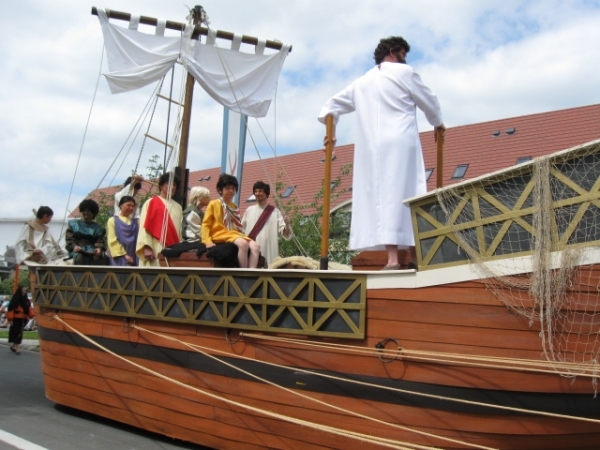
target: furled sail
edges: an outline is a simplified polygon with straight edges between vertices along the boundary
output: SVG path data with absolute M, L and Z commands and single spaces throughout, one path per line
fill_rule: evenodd
M 277 52 L 269 55 L 263 55 L 264 46 L 257 46 L 255 55 L 239 51 L 240 39 L 233 38 L 231 49 L 216 47 L 214 34 L 209 34 L 205 44 L 190 38 L 194 26 L 189 25 L 180 37 L 164 37 L 164 27 L 157 26 L 157 35 L 151 35 L 137 31 L 137 25 L 133 18 L 128 29 L 109 23 L 106 13 L 99 9 L 98 16 L 104 36 L 109 72 L 104 74 L 109 84 L 112 93 L 119 93 L 137 89 L 157 81 L 167 73 L 179 58 L 188 71 L 213 99 L 231 110 L 253 117 L 262 117 L 266 115 L 275 92 L 277 82 L 282 66 L 289 51 L 289 46 L 285 45 Z

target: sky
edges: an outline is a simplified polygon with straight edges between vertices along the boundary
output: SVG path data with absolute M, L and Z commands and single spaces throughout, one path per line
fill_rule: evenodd
M 373 66 L 372 53 L 380 38 L 400 34 L 412 45 L 407 60 L 439 98 L 448 132 L 455 126 L 600 103 L 600 1 L 440 0 L 319 0 L 202 0 L 213 29 L 278 40 L 294 46 L 281 71 L 275 99 L 266 118 L 251 120 L 246 150 L 246 160 L 319 149 L 325 129 L 316 118 L 323 103 Z M 112 96 L 101 73 L 108 71 L 98 19 L 90 14 L 93 6 L 184 23 L 190 4 L 171 0 L 114 0 L 101 6 L 81 0 L 1 0 L 0 5 L 0 154 L 0 218 L 28 218 L 39 205 L 51 205 L 57 217 L 65 217 L 92 189 L 122 183 L 134 169 L 146 176 L 152 155 L 163 161 L 164 147 L 154 141 L 127 140 L 156 86 Z M 188 165 L 192 171 L 220 166 L 223 109 L 195 85 Z M 158 101 L 150 128 L 145 121 L 141 130 L 163 139 L 166 135 L 167 101 Z M 354 142 L 353 117 L 342 117 L 336 134 L 340 145 Z M 182 77 L 177 71 L 173 81 L 173 97 L 178 98 Z M 168 96 L 172 78 L 166 78 L 161 93 Z M 420 114 L 420 131 L 433 129 Z

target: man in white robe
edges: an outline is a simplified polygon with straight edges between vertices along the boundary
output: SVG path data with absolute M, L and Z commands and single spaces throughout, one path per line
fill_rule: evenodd
M 142 208 L 139 224 L 139 230 L 136 247 L 136 253 L 139 259 L 139 264 L 146 267 L 159 266 L 158 255 L 164 248 L 180 242 L 181 225 L 183 217 L 181 205 L 172 199 L 179 182 L 177 176 L 170 184 L 170 173 L 165 173 L 159 178 L 158 185 L 161 194 L 146 201 Z
M 279 235 L 283 236 L 286 240 L 290 240 L 293 234 L 289 221 L 289 217 L 283 215 L 279 209 L 268 205 L 267 201 L 270 194 L 270 185 L 261 181 L 257 181 L 253 187 L 253 192 L 257 200 L 257 204 L 249 207 L 245 212 L 242 221 L 243 232 L 257 242 L 260 246 L 260 252 L 270 265 L 279 255 L 278 243 Z M 255 237 L 250 235 L 263 214 L 267 217 L 259 232 Z M 274 208 L 269 212 L 266 208 Z
M 51 221 L 53 216 L 53 212 L 51 208 L 47 206 L 42 206 L 37 210 L 35 219 L 25 223 L 15 245 L 16 257 L 17 264 L 30 261 L 42 264 L 47 264 L 67 255 L 52 236 L 49 229 L 48 225 Z
M 398 248 L 411 247 L 414 260 L 414 241 L 410 210 L 402 201 L 406 199 L 426 192 L 426 177 L 416 118 L 416 108 L 423 110 L 437 137 L 437 129 L 445 133 L 440 106 L 434 93 L 424 85 L 420 77 L 412 67 L 406 64 L 406 55 L 411 47 L 402 37 L 392 37 L 381 40 L 374 53 L 376 66 L 326 102 L 319 115 L 319 120 L 324 123 L 327 115 L 332 115 L 336 124 L 340 115 L 356 111 L 356 134 L 353 173 L 352 213 L 350 240 L 350 248 L 354 250 L 387 250 L 388 260 L 385 270 L 399 269 Z

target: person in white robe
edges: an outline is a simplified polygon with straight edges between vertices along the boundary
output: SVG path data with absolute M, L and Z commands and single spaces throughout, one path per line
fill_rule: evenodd
M 36 218 L 30 221 L 25 223 L 15 245 L 16 257 L 17 264 L 30 261 L 42 264 L 46 264 L 58 260 L 67 254 L 54 239 L 50 232 L 48 225 L 51 221 L 53 216 L 53 210 L 47 206 L 41 206 L 36 213 Z
M 170 182 L 171 173 L 165 173 L 159 178 L 158 185 L 161 194 L 150 199 L 144 203 L 140 216 L 139 227 L 136 249 L 136 253 L 139 259 L 139 265 L 148 267 L 159 266 L 158 255 L 164 248 L 181 242 L 181 225 L 183 217 L 181 205 L 172 199 L 176 191 L 179 181 L 178 177 L 174 177 L 173 182 Z
M 326 102 L 320 111 L 318 119 L 325 124 L 326 115 L 332 115 L 336 124 L 340 115 L 356 111 L 355 146 L 353 170 L 352 217 L 351 221 L 350 246 L 351 250 L 387 250 L 388 260 L 384 270 L 399 270 L 398 249 L 410 247 L 414 265 L 414 240 L 410 210 L 402 201 L 426 192 L 426 176 L 416 117 L 417 108 L 421 109 L 437 135 L 437 130 L 445 132 L 440 105 L 436 96 L 423 82 L 415 69 L 406 64 L 406 55 L 411 47 L 401 36 L 381 39 L 374 53 L 376 66 Z M 327 136 L 323 142 L 327 145 Z
M 255 238 L 250 234 L 264 212 L 268 205 L 267 201 L 270 194 L 270 185 L 261 181 L 257 181 L 253 186 L 253 192 L 257 200 L 257 204 L 249 207 L 245 212 L 242 221 L 243 232 L 254 239 L 260 246 L 261 253 L 269 265 L 279 256 L 279 250 L 278 243 L 280 234 L 288 241 L 293 235 L 288 216 L 284 216 L 279 209 L 274 207 L 268 218 Z
M 132 218 L 139 218 L 139 202 L 136 197 L 138 193 L 142 186 L 143 177 L 139 175 L 135 175 L 135 176 L 127 178 L 122 189 L 114 194 L 114 216 L 118 216 L 120 213 L 120 200 L 125 196 L 129 196 L 134 198 L 136 202 L 135 209 Z

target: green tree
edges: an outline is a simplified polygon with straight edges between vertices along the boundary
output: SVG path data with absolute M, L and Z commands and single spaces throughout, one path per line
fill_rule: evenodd
M 13 277 L 2 280 L 0 283 L 0 294 L 6 295 L 10 295 L 14 294 L 14 288 L 13 290 L 14 282 L 14 277 Z M 20 270 L 18 278 L 19 280 L 17 285 L 26 286 L 29 291 L 30 288 L 29 271 L 25 270 Z
M 294 234 L 294 238 L 288 241 L 280 237 L 279 242 L 279 252 L 282 257 L 301 255 L 310 257 L 316 260 L 320 260 L 323 204 L 323 186 L 314 196 L 310 203 L 299 205 L 294 198 L 284 203 L 281 197 L 281 193 L 285 188 L 285 184 L 278 180 L 276 187 L 276 201 L 283 214 L 289 217 Z M 356 253 L 349 250 L 350 213 L 345 211 L 339 211 L 329 216 L 329 260 L 349 265 L 351 259 Z M 339 196 L 345 193 L 347 189 L 341 189 L 342 180 L 350 174 L 352 164 L 342 166 L 338 175 L 332 182 L 330 201 L 334 203 Z

